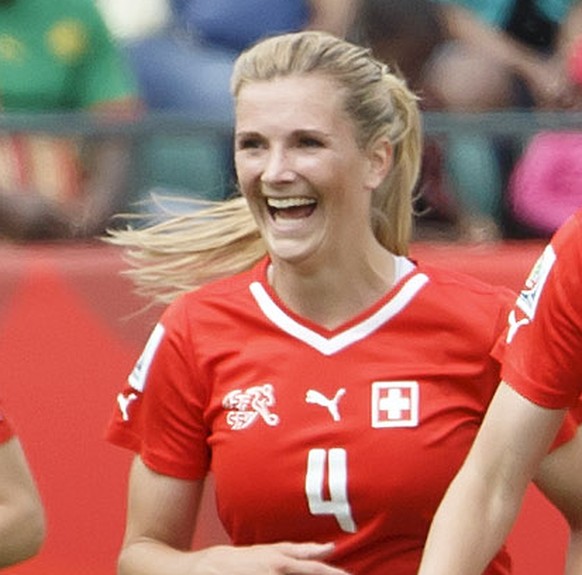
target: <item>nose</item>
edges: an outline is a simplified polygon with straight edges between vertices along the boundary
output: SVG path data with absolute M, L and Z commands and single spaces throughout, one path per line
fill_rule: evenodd
M 290 159 L 285 150 L 277 148 L 273 148 L 269 150 L 261 177 L 261 181 L 266 184 L 278 184 L 290 182 L 295 179 L 295 173 L 292 167 Z

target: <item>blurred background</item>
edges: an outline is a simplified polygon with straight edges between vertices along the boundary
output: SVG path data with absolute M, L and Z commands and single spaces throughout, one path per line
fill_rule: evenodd
M 228 85 L 232 64 L 240 50 L 265 34 L 307 28 L 324 29 L 370 46 L 380 58 L 401 72 L 421 98 L 426 138 L 411 256 L 451 267 L 518 290 L 551 233 L 582 203 L 582 16 L 579 2 L 407 0 L 0 0 L 0 395 L 24 445 L 47 508 L 49 535 L 40 555 L 7 571 L 16 575 L 113 575 L 124 524 L 126 479 L 130 456 L 102 440 L 118 392 L 162 309 L 150 308 L 132 290 L 120 252 L 99 239 L 107 227 L 125 225 L 127 219 L 116 214 L 146 211 L 155 215 L 184 208 L 172 198 L 189 197 L 222 200 L 236 193 L 231 148 L 233 114 Z M 561 572 L 568 534 L 564 521 L 533 487 L 509 542 L 515 555 L 515 575 L 546 575 Z M 225 540 L 215 514 L 210 483 L 194 546 Z

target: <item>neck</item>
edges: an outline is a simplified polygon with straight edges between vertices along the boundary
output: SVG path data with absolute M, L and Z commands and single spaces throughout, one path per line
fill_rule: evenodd
M 395 256 L 378 245 L 376 249 L 369 251 L 367 257 L 353 257 L 350 262 L 343 258 L 340 266 L 337 261 L 319 265 L 314 269 L 303 266 L 274 261 L 271 267 L 269 281 L 278 295 L 293 312 L 327 329 L 337 328 L 366 310 L 384 296 L 394 283 L 395 271 Z

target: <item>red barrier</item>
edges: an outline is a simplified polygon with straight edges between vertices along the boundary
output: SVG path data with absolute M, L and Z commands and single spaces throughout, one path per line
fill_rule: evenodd
M 135 315 L 146 303 L 132 294 L 130 282 L 118 273 L 125 267 L 116 248 L 90 244 L 70 246 L 0 247 L 0 387 L 2 399 L 19 432 L 40 487 L 48 517 L 48 537 L 42 552 L 35 558 L 9 570 L 16 575 L 112 575 L 123 529 L 127 470 L 131 455 L 104 442 L 103 432 L 119 388 L 135 361 L 160 310 Z M 567 536 L 565 522 L 532 487 L 510 542 L 515 552 L 515 575 L 545 575 L 561 572 Z M 443 245 L 414 245 L 412 257 L 463 271 L 518 289 L 541 248 L 541 244 L 519 243 L 475 248 Z M 225 540 L 214 513 L 212 498 L 206 497 L 195 546 Z

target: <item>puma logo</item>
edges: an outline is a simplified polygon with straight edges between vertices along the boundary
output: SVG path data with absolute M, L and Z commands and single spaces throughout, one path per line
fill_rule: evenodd
M 521 326 L 526 325 L 530 323 L 530 320 L 527 316 L 518 321 L 514 310 L 510 312 L 508 319 L 508 323 L 509 325 L 506 338 L 507 344 L 511 343 L 517 332 Z
M 135 393 L 131 393 L 126 397 L 120 392 L 117 397 L 117 401 L 119 408 L 121 412 L 123 421 L 129 421 L 128 406 L 139 397 Z
M 339 421 L 341 418 L 339 413 L 338 406 L 340 400 L 346 392 L 345 388 L 340 388 L 331 400 L 318 391 L 311 389 L 307 391 L 305 399 L 307 403 L 315 404 L 326 408 L 331 415 L 334 421 Z

